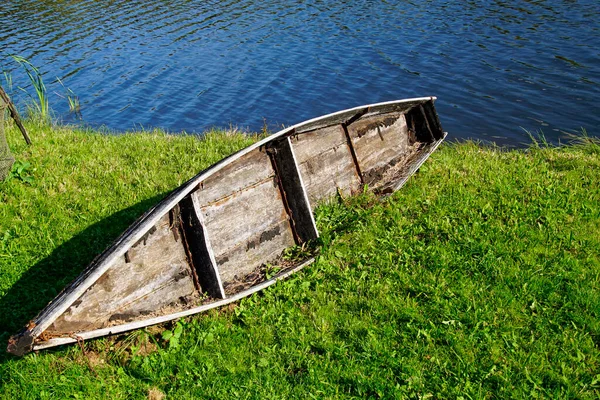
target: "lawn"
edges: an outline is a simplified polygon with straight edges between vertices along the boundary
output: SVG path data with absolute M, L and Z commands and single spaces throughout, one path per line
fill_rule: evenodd
M 113 399 L 258 398 L 596 398 L 600 397 L 600 143 L 583 137 L 578 144 L 560 147 L 537 145 L 511 151 L 467 142 L 442 145 L 403 189 L 382 202 L 367 194 L 332 201 L 319 207 L 316 220 L 321 233 L 320 254 L 315 263 L 288 279 L 228 307 L 167 325 L 24 356 L 0 355 L 0 398 L 109 398 Z M 7 134 L 18 162 L 9 181 L 0 184 L 0 342 L 2 346 L 140 214 L 198 171 L 256 140 L 256 136 L 213 131 L 203 136 L 169 135 L 156 131 L 114 135 L 29 122 L 28 126 L 34 145 L 28 148 L 12 127 Z

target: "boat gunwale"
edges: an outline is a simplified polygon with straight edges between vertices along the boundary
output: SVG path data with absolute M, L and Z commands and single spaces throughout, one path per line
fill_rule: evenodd
M 355 111 L 354 115 L 368 113 L 372 115 L 377 113 L 378 109 L 388 106 L 409 103 L 423 104 L 429 101 L 434 102 L 438 97 L 432 96 L 382 102 L 364 105 L 342 110 L 307 120 L 283 129 L 247 147 L 236 152 L 205 169 L 174 190 L 163 199 L 142 215 L 102 253 L 87 266 L 75 280 L 71 283 L 33 319 L 34 327 L 14 336 L 26 335 L 34 340 L 33 349 L 37 349 L 55 346 L 63 343 L 58 343 L 41 347 L 41 344 L 35 344 L 35 340 L 113 265 L 116 259 L 123 256 L 129 248 L 144 236 L 148 228 L 154 225 L 186 196 L 194 190 L 200 183 L 250 152 L 286 135 L 290 136 L 304 126 L 311 125 L 323 120 L 332 119 L 339 115 Z M 154 322 L 147 322 L 155 319 L 136 321 L 140 327 L 146 326 L 178 318 L 172 316 L 181 312 L 164 316 L 164 321 Z M 220 301 L 244 297 L 260 289 L 252 291 L 244 291 Z M 117 333 L 117 327 L 131 324 L 125 324 L 90 332 L 104 331 Z M 198 307 L 183 312 L 187 316 L 201 311 L 190 312 L 202 307 Z M 343 122 L 336 122 L 331 125 L 336 125 Z M 441 143 L 442 138 L 435 141 Z M 70 293 L 61 295 L 72 289 Z M 54 343 L 59 339 L 52 339 Z

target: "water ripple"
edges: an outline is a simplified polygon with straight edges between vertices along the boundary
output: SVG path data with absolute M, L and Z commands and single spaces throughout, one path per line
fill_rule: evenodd
M 309 2 L 195 1 L 166 2 L 154 0 L 129 0 L 60 2 L 48 0 L 11 0 L 0 11 L 0 41 L 3 54 L 19 54 L 29 59 L 43 71 L 54 109 L 68 120 L 68 105 L 59 95 L 66 90 L 59 85 L 57 76 L 80 97 L 85 122 L 122 131 L 141 126 L 159 126 L 172 131 L 201 131 L 209 127 L 233 124 L 257 131 L 265 122 L 273 129 L 338 109 L 366 103 L 413 96 L 436 95 L 443 126 L 456 137 L 493 140 L 503 144 L 518 144 L 527 140 L 524 130 L 543 129 L 547 137 L 556 141 L 565 133 L 587 128 L 590 134 L 599 134 L 600 32 L 596 0 L 511 2 L 497 0 L 430 2 Z M 0 60 L 2 70 L 12 75 L 15 85 L 27 87 L 25 74 L 4 55 Z M 26 99 L 15 87 L 13 95 Z

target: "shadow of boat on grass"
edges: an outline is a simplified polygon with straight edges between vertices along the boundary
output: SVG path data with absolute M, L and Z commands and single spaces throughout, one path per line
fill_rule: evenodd
M 51 254 L 27 270 L 0 300 L 0 343 L 6 343 L 11 335 L 18 331 L 32 319 L 72 281 L 76 278 L 87 265 L 106 248 L 130 225 L 145 212 L 165 197 L 167 193 L 163 193 L 140 202 L 91 225 L 71 239 L 57 247 Z M 0 364 L 13 357 L 4 351 L 0 351 Z

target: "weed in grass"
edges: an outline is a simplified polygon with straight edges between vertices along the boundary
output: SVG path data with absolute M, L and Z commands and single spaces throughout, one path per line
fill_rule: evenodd
M 312 241 L 310 242 L 305 242 L 300 245 L 292 246 L 284 250 L 282 257 L 283 260 L 291 262 L 299 262 L 305 260 L 314 255 L 317 251 L 317 241 Z
M 173 349 L 179 347 L 179 341 L 180 337 L 183 332 L 183 324 L 179 320 L 175 325 L 175 327 L 171 330 L 165 330 L 162 334 L 162 338 L 168 345 L 169 349 Z
M 264 275 L 266 279 L 270 279 L 274 277 L 281 271 L 281 267 L 279 266 L 275 266 L 270 264 L 266 264 L 264 270 Z
M 29 162 L 25 161 L 16 160 L 12 167 L 12 168 L 7 177 L 5 181 L 9 181 L 11 179 L 15 179 L 24 183 L 29 184 L 33 184 L 34 180 L 32 173 L 34 172 L 32 167 Z

